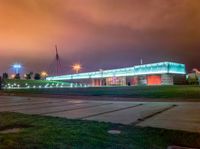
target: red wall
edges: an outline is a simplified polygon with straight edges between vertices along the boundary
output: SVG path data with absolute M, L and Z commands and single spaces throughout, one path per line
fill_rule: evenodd
M 131 78 L 131 85 L 138 85 L 138 81 L 139 83 L 138 78 L 139 77 L 135 77 Z
M 99 79 L 93 79 L 92 82 L 92 86 L 98 86 L 96 87 L 101 86 L 103 85 L 103 81 Z
M 147 84 L 150 85 L 161 85 L 161 76 L 155 75 L 150 75 L 152 76 L 147 76 Z

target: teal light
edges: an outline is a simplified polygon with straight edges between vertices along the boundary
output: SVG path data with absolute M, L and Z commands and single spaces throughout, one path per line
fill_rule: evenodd
M 161 63 L 156 63 L 150 64 L 140 65 L 132 67 L 123 68 L 117 69 L 107 70 L 92 72 L 75 74 L 59 76 L 48 77 L 45 79 L 50 80 L 65 80 L 82 79 L 101 78 L 113 77 L 128 76 L 130 76 L 146 75 L 155 74 L 164 74 L 168 73 L 173 74 L 186 74 L 185 67 L 185 66 L 186 65 L 177 63 L 171 62 L 159 62 Z

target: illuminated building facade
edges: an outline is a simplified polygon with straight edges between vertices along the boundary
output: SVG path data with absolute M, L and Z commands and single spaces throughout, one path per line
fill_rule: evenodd
M 79 82 L 83 83 L 84 82 L 89 84 L 93 86 L 117 86 L 138 85 L 171 85 L 179 83 L 185 80 L 185 75 L 186 73 L 185 66 L 186 65 L 177 63 L 171 62 L 162 62 L 158 63 L 155 63 L 135 66 L 117 69 L 105 70 L 99 70 L 101 71 L 83 73 L 67 75 L 59 76 L 47 77 L 47 80 L 65 80 L 73 82 Z

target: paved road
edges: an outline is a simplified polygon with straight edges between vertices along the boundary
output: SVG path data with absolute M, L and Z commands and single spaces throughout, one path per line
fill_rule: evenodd
M 65 99 L 30 97 L 0 96 L 0 112 L 9 111 L 30 114 L 48 115 L 49 116 L 60 117 L 74 119 L 92 120 L 99 121 L 116 123 L 146 127 L 154 127 L 171 129 L 188 131 L 193 132 L 200 132 L 200 103 L 196 102 L 134 102 L 116 101 L 110 100 L 105 101 L 95 100 L 83 100 Z

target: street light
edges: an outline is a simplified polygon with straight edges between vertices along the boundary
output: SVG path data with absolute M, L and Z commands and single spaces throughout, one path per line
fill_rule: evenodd
M 17 75 L 22 67 L 22 65 L 17 63 L 16 64 L 12 64 L 14 65 L 12 66 L 15 71 L 15 72 Z
M 11 79 L 14 79 L 15 78 L 15 74 L 12 74 L 11 77 Z
M 42 78 L 45 79 L 48 75 L 49 74 L 45 71 L 43 71 L 40 73 Z
M 80 73 L 79 72 L 82 68 L 81 64 L 74 64 L 72 67 L 72 68 L 76 73 Z

